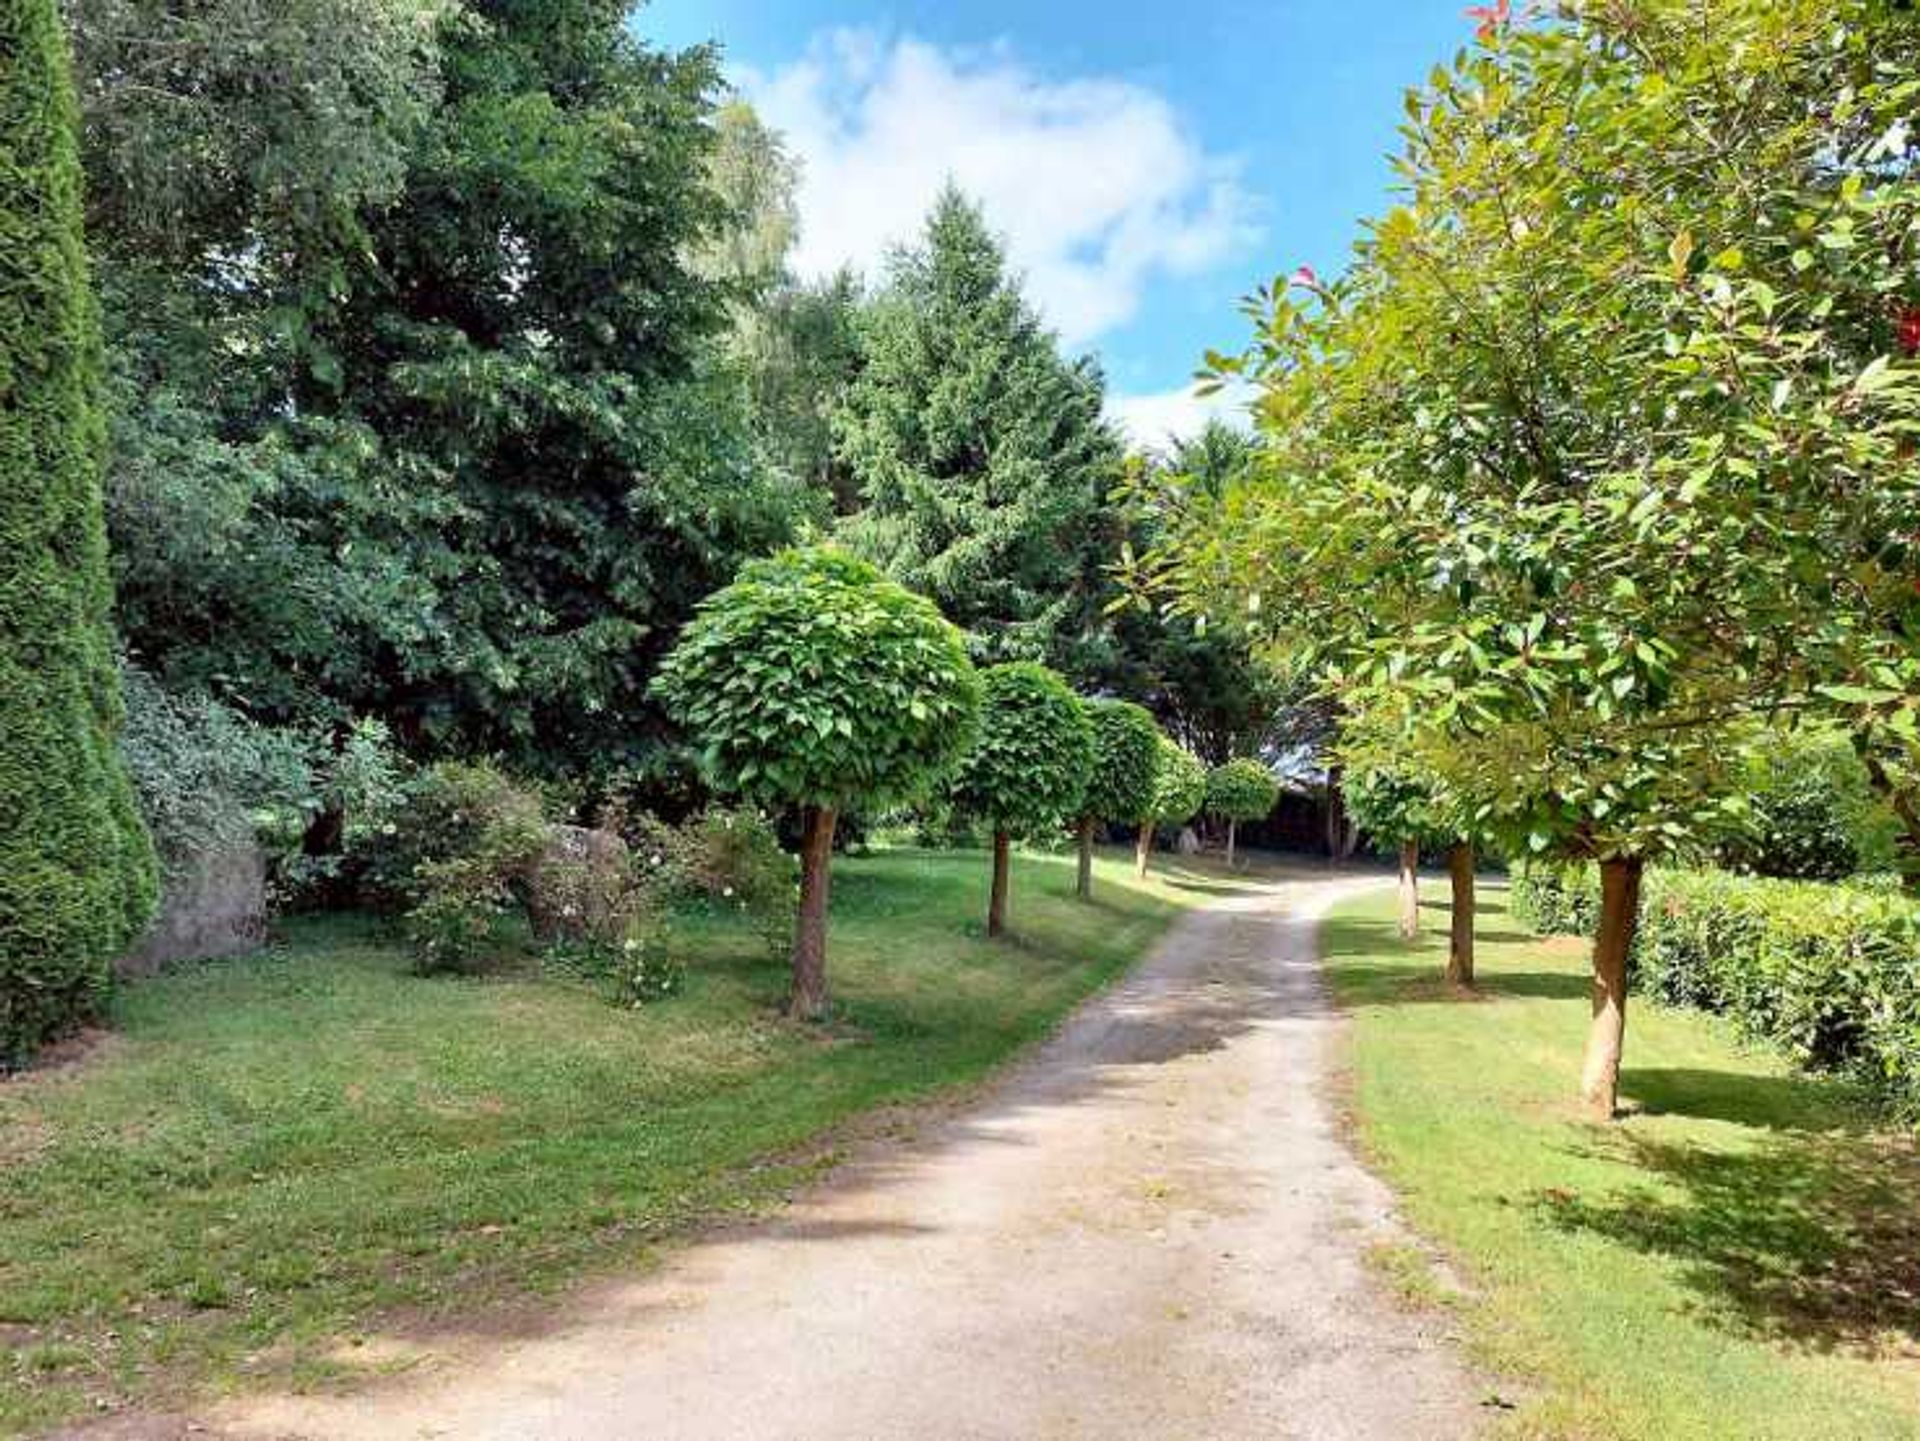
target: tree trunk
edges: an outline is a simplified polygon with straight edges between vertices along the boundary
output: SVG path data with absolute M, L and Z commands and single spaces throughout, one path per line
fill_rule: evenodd
M 1155 824 L 1150 820 L 1141 823 L 1138 835 L 1136 849 L 1136 873 L 1139 878 L 1147 877 Z
M 1582 1085 L 1582 1096 L 1594 1120 L 1611 1120 L 1616 1113 L 1627 1004 L 1627 963 L 1638 919 L 1643 861 L 1638 857 L 1608 859 L 1601 863 L 1602 898 L 1599 925 L 1593 948 L 1592 1020 L 1586 1052 Z
M 1351 859 L 1358 842 L 1358 829 L 1349 823 L 1340 782 L 1343 773 L 1339 767 L 1329 768 L 1327 779 L 1327 797 L 1326 840 L 1329 856 L 1334 860 L 1343 862 Z
M 1008 833 L 999 829 L 993 836 L 993 868 L 987 928 L 988 937 L 998 937 L 1005 929 L 1009 876 L 1009 859 L 1010 843 Z
M 1092 893 L 1092 867 L 1096 818 L 1088 816 L 1081 818 L 1078 824 L 1078 866 L 1076 888 L 1077 898 L 1090 901 Z
M 803 813 L 801 896 L 792 957 L 792 985 L 787 1010 L 794 1018 L 811 1021 L 824 1018 L 827 1011 L 826 955 L 831 863 L 836 815 L 830 807 L 806 807 Z
M 1465 986 L 1473 986 L 1476 899 L 1475 882 L 1476 860 L 1475 846 L 1468 840 L 1457 840 L 1449 850 L 1448 861 L 1451 886 L 1450 945 L 1446 976 L 1449 982 Z
M 1418 885 L 1419 846 L 1416 841 L 1408 840 L 1401 843 L 1399 863 L 1399 900 L 1400 906 L 1399 933 L 1402 938 L 1408 940 L 1416 939 L 1420 932 Z
M 1902 789 L 1891 772 L 1862 739 L 1856 739 L 1855 748 L 1865 767 L 1871 786 L 1897 821 L 1897 829 L 1893 837 L 1896 865 L 1902 876 L 1904 888 L 1910 893 L 1920 892 L 1920 807 L 1912 794 Z
M 1235 866 L 1235 858 L 1237 821 L 1232 817 L 1228 817 L 1227 821 L 1226 844 L 1226 861 L 1228 869 L 1232 870 Z

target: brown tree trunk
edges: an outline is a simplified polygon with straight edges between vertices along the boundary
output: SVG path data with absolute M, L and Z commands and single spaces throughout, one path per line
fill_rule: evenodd
M 1877 793 L 1897 822 L 1897 829 L 1893 837 L 1896 865 L 1900 871 L 1905 889 L 1910 892 L 1920 892 L 1920 806 L 1913 794 L 1901 788 L 1888 768 L 1861 739 L 1856 739 L 1855 748 L 1865 767 L 1872 789 Z
M 1237 821 L 1232 817 L 1228 817 L 1227 821 L 1226 844 L 1226 861 L 1228 869 L 1232 870 L 1235 866 Z
M 1474 982 L 1474 956 L 1476 897 L 1475 883 L 1476 855 L 1472 841 L 1459 840 L 1449 849 L 1448 862 L 1451 887 L 1450 944 L 1446 976 L 1448 982 L 1470 987 Z
M 803 813 L 801 894 L 792 958 L 792 983 L 786 1012 L 795 1018 L 810 1021 L 823 1019 L 827 1011 L 826 951 L 832 852 L 836 818 L 833 808 L 808 806 Z
M 987 928 L 988 937 L 996 937 L 1002 934 L 1005 928 L 1009 878 L 1009 837 L 1006 831 L 995 831 L 993 839 L 993 866 Z
M 1092 893 L 1092 867 L 1096 818 L 1087 816 L 1080 819 L 1077 832 L 1078 846 L 1078 865 L 1076 887 L 1076 896 L 1082 900 L 1090 900 Z
M 1329 855 L 1333 860 L 1343 862 L 1351 859 L 1358 843 L 1358 829 L 1349 822 L 1340 782 L 1343 774 L 1339 767 L 1333 767 L 1327 773 L 1327 811 L 1326 842 Z
M 1419 846 L 1417 842 L 1409 840 L 1401 843 L 1399 862 L 1399 935 L 1407 940 L 1416 939 L 1420 932 L 1418 885 Z
M 1582 1096 L 1594 1120 L 1611 1120 L 1616 1113 L 1627 1004 L 1627 963 L 1638 919 L 1643 862 L 1639 857 L 1607 859 L 1601 863 L 1602 898 L 1599 925 L 1593 948 L 1592 1018 L 1583 1071 Z
M 1136 849 L 1136 873 L 1139 878 L 1147 877 L 1155 824 L 1150 820 L 1141 823 L 1138 835 Z

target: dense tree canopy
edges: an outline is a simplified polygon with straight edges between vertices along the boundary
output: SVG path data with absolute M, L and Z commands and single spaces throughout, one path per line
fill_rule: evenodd
M 753 248 L 733 230 L 757 224 L 716 189 L 718 75 L 711 54 L 658 55 L 633 37 L 623 4 L 549 0 L 527 5 L 345 7 L 308 0 L 264 18 L 243 4 L 224 31 L 159 10 L 86 0 L 75 19 L 92 37 L 93 167 L 106 181 L 120 431 L 112 494 L 131 644 L 169 684 L 217 689 L 269 720 L 336 720 L 375 711 L 414 749 L 495 752 L 549 771 L 612 767 L 651 749 L 644 683 L 675 624 L 745 556 L 783 542 L 805 502 L 781 470 L 763 463 L 742 381 L 720 341 L 749 280 L 699 258 Z M 250 138 L 251 169 L 211 160 L 180 204 L 206 220 L 178 233 L 124 219 L 139 173 L 117 136 L 144 111 L 145 72 L 120 60 L 178 42 L 192 59 L 179 83 L 199 102 L 233 72 L 251 77 L 221 108 L 220 134 Z M 327 112 L 341 134 L 301 124 L 303 109 L 336 89 L 359 104 Z M 300 174 L 316 198 L 289 197 L 273 176 Z M 289 68 L 263 58 L 269 39 Z

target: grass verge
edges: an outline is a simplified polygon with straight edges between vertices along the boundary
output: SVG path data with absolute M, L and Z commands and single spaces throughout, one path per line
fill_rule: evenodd
M 156 1405 L 250 1383 L 319 1384 L 344 1370 L 342 1343 L 379 1320 L 405 1315 L 428 1328 L 638 1257 L 677 1232 L 764 1205 L 826 1162 L 817 1143 L 849 1117 L 978 1080 L 1142 955 L 1178 911 L 1206 893 L 1162 878 L 1136 884 L 1122 860 L 1101 860 L 1095 905 L 1074 902 L 1070 860 L 1027 856 L 1016 863 L 1011 940 L 992 945 L 981 936 L 989 865 L 981 854 L 894 852 L 836 862 L 831 970 L 837 1017 L 829 1027 L 790 1026 L 775 1015 L 786 975 L 746 930 L 710 921 L 688 931 L 690 982 L 681 997 L 641 1011 L 617 1010 L 586 990 L 527 971 L 475 979 L 419 979 L 377 926 L 353 918 L 292 926 L 283 942 L 255 959 L 190 967 L 122 994 L 114 1034 L 81 1063 L 0 1084 L 0 1341 L 0 1432 L 28 1431 L 101 1406 Z
M 1500 1425 L 1519 1435 L 1590 1438 L 1864 1438 L 1920 1436 L 1920 1163 L 1910 1139 L 1882 1133 L 1857 1097 L 1741 1045 L 1713 1018 L 1639 1004 L 1629 1018 L 1623 1095 L 1630 1114 L 1611 1128 L 1581 1122 L 1572 1103 L 1586 1023 L 1587 967 L 1584 943 L 1520 935 L 1496 890 L 1482 896 L 1479 998 L 1464 998 L 1441 983 L 1448 908 L 1427 903 L 1425 937 L 1409 944 L 1395 936 L 1391 896 L 1371 896 L 1337 910 L 1323 933 L 1331 985 L 1351 1016 L 1353 1114 L 1362 1148 L 1399 1193 L 1412 1226 L 1441 1248 L 1472 1289 L 1440 1288 L 1482 1362 L 1533 1387 Z

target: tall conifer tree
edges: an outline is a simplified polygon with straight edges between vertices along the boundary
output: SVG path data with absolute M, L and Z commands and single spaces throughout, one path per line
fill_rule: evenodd
M 69 60 L 52 0 L 10 0 L 0 8 L 0 864 L 0 1069 L 88 1014 L 104 996 L 114 959 L 153 910 L 157 886 L 154 854 L 114 747 L 121 711 L 108 622 L 111 594 L 101 495 L 100 342 L 84 250 L 77 114 Z

